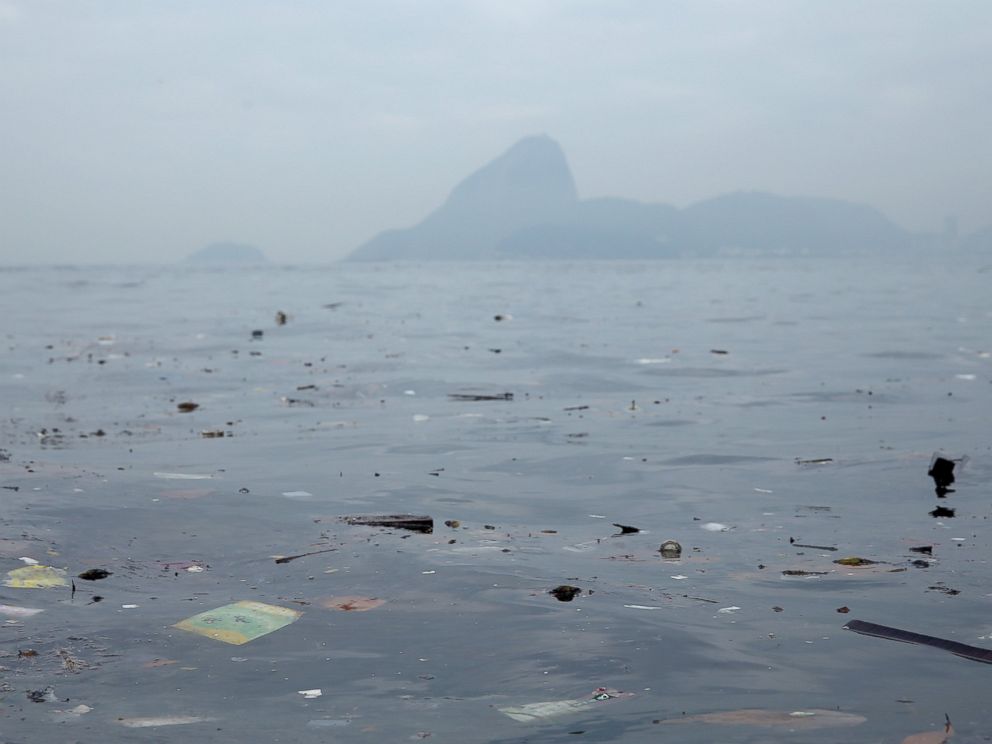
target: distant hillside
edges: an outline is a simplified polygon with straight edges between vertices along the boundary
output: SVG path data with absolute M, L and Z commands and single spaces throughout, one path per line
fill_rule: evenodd
M 785 197 L 759 192 L 738 192 L 699 202 L 683 210 L 695 252 L 705 254 L 723 254 L 822 255 L 896 251 L 910 247 L 910 235 L 895 225 L 871 206 L 837 200 L 805 197 Z
M 580 200 L 565 155 L 555 141 L 544 135 L 522 139 L 505 153 L 458 184 L 443 205 L 413 227 L 382 232 L 350 254 L 350 260 L 399 260 L 598 259 L 647 259 L 686 256 L 729 255 L 835 255 L 906 250 L 911 245 L 911 236 L 870 206 L 829 199 L 785 197 L 755 192 L 738 192 L 703 201 L 682 210 L 663 204 L 647 204 L 619 198 Z
M 267 263 L 268 259 L 260 249 L 252 245 L 232 242 L 216 242 L 203 247 L 187 257 L 186 261 L 190 263 L 211 264 L 244 264 Z

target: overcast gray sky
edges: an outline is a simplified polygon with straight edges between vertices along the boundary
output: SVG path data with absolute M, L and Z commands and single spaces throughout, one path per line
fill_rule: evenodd
M 739 188 L 867 201 L 910 229 L 938 229 L 944 215 L 956 214 L 966 232 L 992 222 L 992 3 L 987 0 L 764 0 L 663 2 L 659 0 L 365 0 L 361 2 L 229 0 L 0 0 L 0 263 L 173 261 L 214 240 L 253 242 L 279 262 L 335 260 L 383 228 L 413 224 L 444 199 L 454 183 L 525 135 L 544 132 L 559 140 L 569 157 L 582 197 L 621 196 L 678 205 Z

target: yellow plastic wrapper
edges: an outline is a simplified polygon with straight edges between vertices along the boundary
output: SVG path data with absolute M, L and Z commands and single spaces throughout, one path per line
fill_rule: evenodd
M 302 613 L 296 610 L 254 601 L 240 601 L 201 613 L 176 623 L 173 627 L 227 643 L 240 645 L 272 632 L 292 623 L 300 617 Z
M 9 571 L 4 583 L 6 587 L 17 588 L 33 588 L 46 589 L 68 586 L 65 570 L 42 565 L 29 565 Z

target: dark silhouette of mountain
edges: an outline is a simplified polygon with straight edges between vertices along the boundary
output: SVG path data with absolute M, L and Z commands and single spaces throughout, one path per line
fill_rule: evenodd
M 213 264 L 249 264 L 265 263 L 269 261 L 260 249 L 252 245 L 233 242 L 216 242 L 203 247 L 187 257 L 186 261 L 190 263 Z
M 526 138 L 457 185 L 443 205 L 414 227 L 383 232 L 352 252 L 350 260 L 492 260 L 504 258 L 561 259 L 645 259 L 684 256 L 733 255 L 840 255 L 852 253 L 897 251 L 910 247 L 910 235 L 869 206 L 828 199 L 784 197 L 755 192 L 739 192 L 700 202 L 682 210 L 663 204 L 648 204 L 619 198 L 579 200 L 569 167 L 559 144 L 545 135 Z

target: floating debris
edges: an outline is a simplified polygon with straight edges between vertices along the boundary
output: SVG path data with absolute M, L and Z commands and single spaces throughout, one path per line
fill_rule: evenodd
M 956 462 L 934 454 L 927 474 L 933 479 L 938 497 L 943 497 L 947 494 L 954 491 L 948 487 L 955 482 L 954 470 Z
M 43 609 L 38 609 L 21 607 L 4 604 L 0 604 L 0 615 L 4 615 L 8 617 L 19 618 L 27 618 L 43 612 Z
M 4 583 L 6 587 L 28 589 L 48 589 L 68 586 L 65 570 L 42 565 L 29 565 L 9 571 Z
M 659 724 L 680 724 L 697 723 L 739 726 L 743 725 L 774 728 L 802 729 L 806 730 L 831 727 L 859 725 L 867 720 L 864 716 L 832 710 L 818 709 L 810 709 L 790 712 L 755 709 L 738 710 L 699 714 L 677 718 L 658 720 Z
M 992 649 L 973 646 L 958 642 L 904 630 L 884 625 L 858 620 L 851 620 L 843 627 L 860 634 L 908 643 L 928 646 L 949 652 L 967 659 L 984 663 L 992 663 Z
M 300 558 L 331 552 L 337 551 L 339 548 L 334 547 L 307 552 L 305 553 L 287 556 L 279 557 L 275 559 L 275 564 L 284 564 Z
M 118 718 L 117 721 L 120 725 L 130 728 L 141 728 L 191 724 L 216 720 L 214 718 L 198 716 L 163 716 L 161 717 L 148 717 Z
M 865 567 L 878 564 L 878 561 L 877 561 L 855 556 L 846 557 L 834 560 L 833 563 L 849 567 Z
M 581 593 L 581 589 L 582 588 L 570 585 L 561 585 L 547 592 L 562 602 L 570 602 Z
M 77 578 L 84 580 L 91 581 L 102 580 L 112 575 L 112 572 L 102 569 L 97 568 L 93 569 L 90 569 L 77 575 Z
M 186 413 L 193 412 L 199 408 L 199 404 L 191 401 L 177 403 L 177 408 L 179 412 Z
M 627 693 L 607 688 L 601 687 L 593 691 L 590 695 L 576 699 L 529 703 L 523 705 L 497 708 L 498 710 L 514 720 L 525 723 L 539 721 L 585 710 L 589 707 L 610 701 L 633 697 L 633 693 Z
M 617 534 L 635 534 L 641 532 L 640 528 L 635 527 L 627 525 L 616 523 L 612 523 L 614 527 L 617 527 L 621 532 Z
M 403 529 L 429 534 L 433 532 L 433 518 L 429 516 L 411 515 L 358 515 L 341 517 L 349 525 L 373 526 Z
M 682 546 L 676 540 L 667 540 L 660 545 L 659 551 L 664 559 L 680 559 L 682 552 Z
M 58 701 L 55 695 L 53 686 L 48 686 L 40 690 L 30 690 L 26 692 L 26 697 L 32 702 L 39 703 L 54 702 Z
M 294 622 L 302 615 L 301 611 L 254 601 L 240 601 L 201 613 L 176 623 L 173 627 L 227 643 L 240 645 L 270 633 Z
M 353 596 L 337 596 L 320 600 L 319 604 L 325 608 L 343 611 L 355 611 L 362 612 L 371 610 L 381 606 L 386 603 L 386 600 L 373 597 Z
M 463 402 L 501 401 L 510 401 L 514 400 L 514 395 L 511 391 L 497 394 L 470 394 L 448 393 L 449 400 Z

